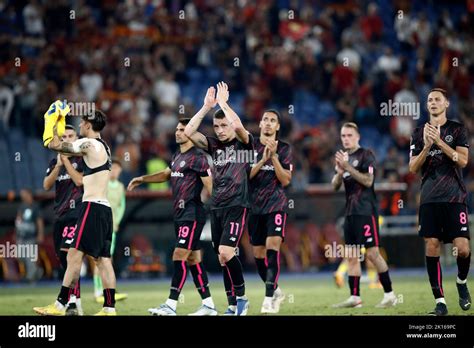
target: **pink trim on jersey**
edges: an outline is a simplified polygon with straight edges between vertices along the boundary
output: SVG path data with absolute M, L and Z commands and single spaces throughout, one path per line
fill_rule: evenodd
M 84 215 L 80 229 L 78 235 L 76 242 L 75 248 L 77 249 L 79 245 L 82 235 L 85 223 L 90 209 L 91 202 L 88 202 L 88 204 Z
M 74 295 L 76 295 L 77 298 L 81 297 L 80 296 L 79 280 L 78 280 L 75 286 L 73 291 Z
M 183 270 L 183 275 L 180 283 L 178 289 L 181 290 L 184 285 L 186 278 L 187 274 L 186 269 L 186 261 L 182 260 L 184 261 L 181 261 L 181 265 Z
M 231 282 L 231 292 L 232 290 L 231 295 L 234 296 L 235 296 L 234 285 L 230 272 L 230 271 L 227 265 L 225 265 L 226 269 L 228 273 L 229 278 Z
M 192 246 L 192 243 L 193 239 L 196 226 L 197 222 L 198 221 L 194 221 L 192 229 L 191 234 L 189 241 L 188 248 L 186 249 L 191 250 Z
M 441 279 L 441 270 L 440 261 L 438 261 L 437 265 L 438 281 L 438 285 L 442 296 L 444 297 L 444 293 L 442 288 Z
M 241 225 L 241 229 L 240 234 L 238 238 L 237 245 L 238 247 L 241 238 L 243 234 L 244 230 L 245 220 L 247 209 L 248 208 L 244 208 L 244 212 L 242 218 Z
M 372 220 L 374 231 L 375 242 L 375 246 L 379 246 L 378 236 L 377 225 L 375 220 L 375 216 L 373 214 L 372 216 Z
M 201 287 L 201 291 L 203 292 L 205 291 L 204 287 L 204 283 L 202 279 L 202 273 L 203 273 L 201 268 L 199 264 L 196 264 L 196 265 L 198 272 L 198 280 Z

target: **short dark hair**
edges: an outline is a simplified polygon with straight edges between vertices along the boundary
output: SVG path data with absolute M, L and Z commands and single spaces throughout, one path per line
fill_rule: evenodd
M 122 167 L 122 163 L 119 158 L 114 156 L 111 160 L 112 160 L 112 164 L 116 163 L 117 164 L 121 167 Z
M 262 119 L 263 118 L 263 114 L 268 113 L 272 113 L 276 115 L 278 120 L 278 123 L 281 123 L 281 116 L 279 112 L 275 109 L 267 109 L 267 111 L 266 109 L 262 115 Z
M 178 123 L 183 125 L 185 126 L 190 122 L 191 118 L 180 118 L 178 121 Z
M 437 88 L 432 88 L 428 94 L 432 93 L 433 92 L 439 92 L 446 98 L 444 99 L 449 99 L 448 96 L 448 94 L 446 90 L 442 88 L 436 87 Z
M 87 122 L 91 123 L 93 131 L 99 132 L 105 127 L 107 118 L 105 114 L 100 110 L 96 109 L 92 115 L 86 115 L 82 116 L 82 119 Z
M 219 119 L 223 119 L 225 118 L 225 114 L 223 110 L 221 109 L 217 110 L 214 114 L 214 118 Z
M 77 133 L 76 129 L 73 125 L 69 124 L 66 124 L 65 129 L 68 130 L 72 130 L 76 132 Z

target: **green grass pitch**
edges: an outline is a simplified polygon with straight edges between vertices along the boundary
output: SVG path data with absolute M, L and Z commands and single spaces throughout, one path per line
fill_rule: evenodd
M 425 276 L 404 276 L 394 275 L 393 280 L 394 290 L 402 302 L 395 307 L 387 309 L 378 309 L 374 307 L 382 298 L 384 292 L 380 289 L 369 289 L 366 283 L 361 285 L 361 294 L 364 307 L 356 309 L 337 309 L 331 308 L 332 304 L 346 299 L 349 295 L 347 285 L 340 289 L 336 288 L 331 277 L 302 278 L 298 279 L 293 276 L 286 278 L 284 274 L 280 280 L 280 285 L 287 296 L 281 307 L 280 315 L 424 315 L 434 307 L 434 302 L 429 284 Z M 33 315 L 32 306 L 44 306 L 53 302 L 59 289 L 59 280 L 56 287 L 54 282 L 47 285 L 16 287 L 0 287 L 0 315 Z M 118 290 L 129 295 L 128 299 L 118 302 L 116 306 L 119 315 L 148 315 L 147 308 L 157 306 L 165 301 L 168 295 L 169 281 L 131 282 L 122 282 L 118 281 Z M 177 311 L 178 315 L 185 315 L 197 309 L 200 304 L 200 298 L 190 277 L 188 277 Z M 260 310 L 264 294 L 264 284 L 255 277 L 249 279 L 246 288 L 250 303 L 249 315 L 258 315 Z M 459 308 L 454 276 L 447 276 L 444 280 L 444 289 L 450 315 L 474 315 L 474 308 L 465 312 Z M 212 294 L 219 313 L 223 312 L 226 308 L 227 303 L 221 278 L 212 276 L 210 285 Z M 82 287 L 82 303 L 86 315 L 92 315 L 102 307 L 94 301 L 92 295 L 92 284 L 89 280 Z

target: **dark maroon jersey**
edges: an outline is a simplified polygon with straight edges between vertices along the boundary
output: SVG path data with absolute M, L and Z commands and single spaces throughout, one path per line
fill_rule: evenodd
M 206 218 L 205 208 L 201 200 L 201 192 L 203 188 L 201 177 L 209 176 L 210 172 L 210 167 L 205 153 L 197 148 L 193 147 L 182 154 L 179 150 L 173 155 L 170 168 L 172 172 L 170 180 L 174 201 L 174 217 L 175 221 L 192 221 L 205 222 Z
M 211 209 L 218 209 L 236 206 L 249 207 L 249 184 L 250 164 L 254 161 L 253 142 L 253 137 L 249 133 L 249 143 L 245 144 L 241 142 L 236 138 L 234 140 L 224 143 L 213 137 L 206 137 L 208 142 L 208 147 L 207 152 L 211 155 L 213 163 L 212 173 L 213 181 L 213 190 L 211 200 Z
M 452 159 L 445 155 L 437 145 L 432 145 L 428 155 L 421 169 L 422 180 L 420 204 L 437 202 L 460 203 L 466 204 L 467 192 L 463 179 L 462 169 Z M 467 129 L 460 123 L 450 120 L 440 127 L 440 138 L 455 151 L 457 146 L 469 148 L 469 143 Z M 423 135 L 424 131 L 424 126 L 415 129 L 412 135 L 410 150 L 410 156 L 418 156 L 424 147 Z
M 82 203 L 83 190 L 82 186 L 76 186 L 67 171 L 64 165 L 63 165 L 60 170 L 55 182 L 55 199 L 54 210 L 57 217 L 62 216 L 67 213 L 79 213 L 80 204 Z M 84 165 L 83 158 L 78 156 L 73 156 L 68 158 L 73 168 L 82 173 L 84 169 Z M 53 158 L 50 162 L 46 172 L 46 178 L 56 166 L 57 158 Z
M 287 199 L 284 188 L 276 176 L 274 167 L 270 158 L 261 168 L 254 177 L 250 180 L 251 194 L 251 208 L 252 214 L 267 214 L 280 211 L 286 211 L 287 205 Z M 293 170 L 291 148 L 289 144 L 279 140 L 277 147 L 278 158 L 283 168 L 289 170 Z M 265 147 L 260 141 L 260 138 L 255 138 L 254 145 L 256 159 L 255 164 L 262 159 Z
M 343 172 L 343 179 L 346 197 L 346 216 L 353 215 L 358 215 L 371 216 L 377 213 L 377 202 L 373 182 L 371 187 L 366 187 L 354 179 L 348 172 Z M 348 163 L 361 173 L 371 173 L 375 176 L 376 164 L 375 157 L 371 151 L 361 147 L 353 153 L 349 155 Z

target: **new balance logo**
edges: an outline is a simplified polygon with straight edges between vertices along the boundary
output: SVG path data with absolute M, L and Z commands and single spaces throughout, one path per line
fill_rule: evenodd
M 48 341 L 55 341 L 55 325 L 39 325 L 29 324 L 29 322 L 26 322 L 25 325 L 19 325 L 18 330 L 18 338 L 48 338 Z
M 231 237 L 230 240 L 234 242 L 236 241 L 236 238 L 235 237 Z
M 462 226 L 461 231 L 467 231 L 468 228 L 467 227 L 463 227 Z
M 180 239 L 178 243 L 181 244 L 185 244 L 186 240 L 185 239 L 181 239 L 181 241 Z
M 276 231 L 278 232 L 281 231 L 282 228 L 280 227 L 276 227 L 275 230 Z

